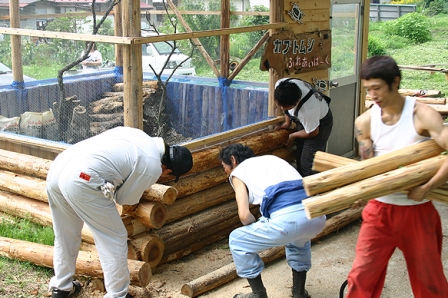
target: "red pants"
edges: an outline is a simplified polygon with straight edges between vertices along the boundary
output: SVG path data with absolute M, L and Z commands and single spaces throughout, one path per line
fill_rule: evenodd
M 348 285 L 349 289 L 346 298 L 379 298 L 383 288 L 386 275 L 388 262 L 397 247 L 403 252 L 406 263 L 413 293 L 415 298 L 448 298 L 448 285 L 441 260 L 442 240 L 442 231 L 440 217 L 432 202 L 411 206 L 400 206 L 382 203 L 372 199 L 364 209 L 362 214 L 363 222 L 360 231 L 356 248 L 356 256 L 351 270 L 348 276 Z

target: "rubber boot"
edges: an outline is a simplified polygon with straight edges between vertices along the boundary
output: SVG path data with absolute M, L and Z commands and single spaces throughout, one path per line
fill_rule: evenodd
M 247 279 L 252 290 L 252 292 L 250 293 L 241 293 L 237 294 L 232 298 L 268 298 L 267 294 L 266 289 L 263 284 L 261 277 L 261 275 L 260 275 L 255 278 L 251 279 Z
M 297 271 L 293 269 L 292 268 L 293 277 L 293 281 L 292 294 L 293 298 L 307 298 L 311 297 L 308 294 L 307 290 L 305 290 L 305 286 L 306 278 L 307 271 Z

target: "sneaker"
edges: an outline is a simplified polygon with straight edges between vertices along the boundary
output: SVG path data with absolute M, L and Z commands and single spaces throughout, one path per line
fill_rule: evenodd
M 80 292 L 81 288 L 81 284 L 77 281 L 73 281 L 73 288 L 69 291 L 64 291 L 57 289 L 53 289 L 51 298 L 65 298 L 72 297 Z

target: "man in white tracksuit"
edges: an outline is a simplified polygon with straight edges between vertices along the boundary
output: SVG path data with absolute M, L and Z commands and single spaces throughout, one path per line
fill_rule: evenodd
M 149 136 L 141 130 L 128 127 L 117 127 L 75 144 L 59 154 L 52 164 L 47 177 L 47 193 L 52 214 L 55 237 L 54 250 L 54 266 L 55 276 L 51 278 L 49 286 L 52 291 L 52 298 L 70 297 L 80 291 L 80 283 L 73 280 L 76 262 L 81 240 L 81 232 L 84 222 L 93 234 L 104 275 L 106 292 L 105 298 L 132 297 L 128 292 L 130 276 L 127 264 L 127 232 L 114 202 L 121 205 L 134 205 L 138 203 L 144 191 L 157 181 L 161 177 L 176 176 L 175 180 L 192 169 L 192 156 L 187 148 L 180 146 L 168 146 L 162 138 Z
M 234 190 L 237 204 L 239 217 L 244 226 L 233 230 L 229 237 L 229 245 L 238 275 L 243 278 L 247 278 L 252 290 L 252 293 L 241 293 L 234 296 L 234 298 L 267 298 L 267 293 L 261 278 L 261 273 L 264 268 L 264 264 L 258 253 L 266 249 L 285 245 L 287 264 L 292 268 L 293 278 L 293 285 L 292 292 L 293 298 L 304 298 L 309 297 L 305 288 L 306 274 L 311 266 L 311 239 L 323 230 L 326 218 L 322 216 L 311 220 L 307 219 L 304 208 L 301 201 L 307 197 L 302 184 L 302 178 L 296 169 L 283 159 L 272 155 L 267 155 L 254 157 L 254 153 L 249 147 L 239 144 L 232 144 L 221 150 L 219 158 Z M 260 205 L 262 217 L 257 220 L 250 211 L 249 205 Z

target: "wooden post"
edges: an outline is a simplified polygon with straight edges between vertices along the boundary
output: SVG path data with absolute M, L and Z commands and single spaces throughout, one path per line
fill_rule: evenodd
M 11 48 L 13 81 L 18 82 L 23 82 L 22 54 L 21 35 L 11 35 Z M 20 28 L 20 14 L 19 1 L 15 0 L 10 0 L 9 8 L 10 14 L 10 28 Z
M 114 24 L 115 36 L 119 36 L 122 37 L 123 35 L 123 23 L 119 21 L 122 20 L 122 2 L 121 2 L 114 6 L 114 17 L 115 21 Z M 121 44 L 115 44 L 115 63 L 117 67 L 123 67 L 123 45 Z
M 143 79 L 142 70 L 142 50 L 140 44 L 132 44 L 130 45 L 126 45 L 123 50 L 123 71 L 124 93 L 124 126 L 132 127 L 136 128 L 143 129 L 143 107 L 142 84 Z M 123 27 L 123 35 L 127 37 L 141 37 L 140 10 L 140 0 L 122 0 L 123 15 L 122 19 Z
M 220 35 L 220 74 L 221 78 L 228 79 L 229 73 L 229 63 L 230 59 L 229 52 L 229 35 Z M 221 29 L 230 28 L 230 0 L 221 0 Z

